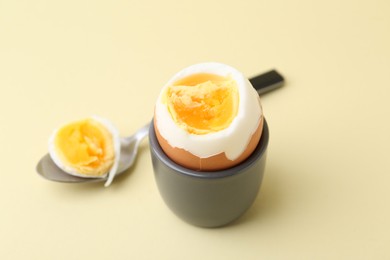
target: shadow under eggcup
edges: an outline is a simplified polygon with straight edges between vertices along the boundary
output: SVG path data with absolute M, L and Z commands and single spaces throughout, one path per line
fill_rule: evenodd
M 238 165 L 224 170 L 208 172 L 192 170 L 181 166 L 172 161 L 163 151 L 157 140 L 152 119 L 150 126 L 149 135 L 150 148 L 155 178 L 160 193 L 167 206 L 181 219 L 193 225 L 203 227 L 217 227 L 226 225 L 240 217 L 244 212 L 250 208 L 256 198 L 262 182 L 265 167 L 267 148 L 269 140 L 269 132 L 267 122 L 264 120 L 262 135 L 260 140 L 254 152 L 244 161 Z

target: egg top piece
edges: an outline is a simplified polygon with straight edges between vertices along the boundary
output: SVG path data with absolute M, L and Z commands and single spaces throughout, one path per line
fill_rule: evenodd
M 157 138 L 163 150 L 174 162 L 191 169 L 202 171 L 214 171 L 229 168 L 245 160 L 253 151 L 256 147 L 261 135 L 263 124 L 263 117 L 259 97 L 248 79 L 239 71 L 225 64 L 210 62 L 193 65 L 182 70 L 171 78 L 161 91 L 155 107 L 154 125 Z
M 115 129 L 106 121 L 96 118 L 89 118 L 70 123 L 63 126 L 56 130 L 52 135 L 49 141 L 49 153 L 54 162 L 64 171 L 73 175 L 84 177 L 102 177 L 106 175 L 114 165 L 117 147 L 119 142 Z

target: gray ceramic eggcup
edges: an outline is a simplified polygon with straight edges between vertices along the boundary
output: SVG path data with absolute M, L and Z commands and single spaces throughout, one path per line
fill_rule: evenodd
M 266 160 L 266 155 L 269 138 L 269 132 L 267 122 L 264 120 L 262 135 L 258 145 L 253 153 L 243 162 L 236 166 L 225 170 L 210 172 L 203 172 L 188 169 L 177 164 L 167 157 L 163 151 L 157 140 L 152 119 L 150 126 L 149 136 L 150 148 L 155 178 L 160 193 L 167 206 L 179 217 L 185 221 L 196 226 L 205 227 L 217 227 L 225 225 L 240 217 L 253 203 L 257 196 L 262 181 Z

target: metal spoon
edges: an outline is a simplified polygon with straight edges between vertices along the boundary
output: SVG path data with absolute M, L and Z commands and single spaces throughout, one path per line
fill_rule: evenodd
M 69 174 L 65 172 L 56 165 L 51 158 L 49 154 L 46 154 L 38 163 L 36 167 L 36 171 L 44 178 L 52 181 L 61 182 L 72 183 L 93 182 L 106 181 L 108 177 L 102 178 L 86 178 L 74 176 Z M 149 129 L 149 123 L 136 132 L 134 135 L 121 139 L 121 149 L 118 168 L 115 177 L 124 172 L 132 166 L 134 162 L 137 155 L 139 145 L 144 138 L 148 135 Z M 107 186 L 111 183 L 109 183 L 105 186 Z
M 37 173 L 46 179 L 57 182 L 76 183 L 95 182 L 106 181 L 106 187 L 111 183 L 112 179 L 108 181 L 107 178 L 86 178 L 74 176 L 67 173 L 60 169 L 52 160 L 49 154 L 46 154 L 39 162 L 36 167 Z M 148 135 L 149 129 L 149 123 L 136 132 L 134 135 L 121 139 L 121 150 L 118 169 L 115 175 L 116 176 L 124 172 L 132 166 L 136 158 L 140 142 Z M 280 87 L 284 84 L 284 79 L 275 69 L 251 78 L 250 81 L 253 86 L 260 95 Z

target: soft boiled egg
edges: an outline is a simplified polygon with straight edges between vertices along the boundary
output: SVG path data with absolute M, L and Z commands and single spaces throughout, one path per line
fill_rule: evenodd
M 116 172 L 118 166 L 120 153 L 120 141 L 118 132 L 111 122 L 106 119 L 94 116 L 89 118 L 84 119 L 66 124 L 60 127 L 54 131 L 49 140 L 49 153 L 51 158 L 58 167 L 69 174 L 81 177 L 92 178 L 103 178 L 108 176 L 108 180 L 105 185 L 108 186 Z
M 220 63 L 210 62 L 193 65 L 182 70 L 172 77 L 162 89 L 155 106 L 154 127 L 158 141 L 163 150 L 169 158 L 178 164 L 197 171 L 214 171 L 226 169 L 236 165 L 245 160 L 255 149 L 260 139 L 263 127 L 263 114 L 259 96 L 247 78 L 235 68 Z

